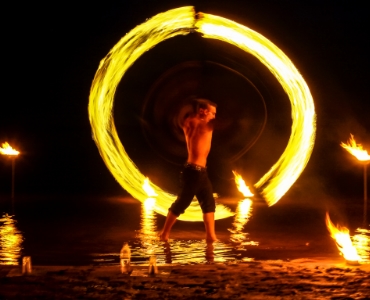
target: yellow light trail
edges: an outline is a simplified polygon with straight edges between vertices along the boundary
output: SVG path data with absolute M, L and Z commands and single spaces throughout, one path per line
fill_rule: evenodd
M 114 94 L 121 79 L 129 67 L 144 53 L 166 39 L 179 35 L 186 35 L 193 31 L 201 32 L 204 37 L 218 39 L 234 45 L 256 56 L 262 63 L 266 65 L 279 81 L 287 93 L 292 105 L 292 133 L 287 148 L 279 160 L 271 169 L 256 185 L 261 191 L 269 205 L 276 203 L 285 193 L 295 181 L 303 170 L 311 154 L 315 133 L 315 115 L 312 97 L 305 82 L 288 58 L 274 45 L 264 37 L 244 26 L 223 18 L 201 13 L 196 15 L 193 8 L 189 6 L 171 10 L 157 15 L 130 31 L 117 43 L 100 63 L 91 87 L 88 110 L 94 140 L 105 163 L 113 175 L 123 188 L 139 201 L 144 202 L 147 196 L 141 187 L 145 179 L 134 163 L 128 156 L 117 134 L 112 113 Z M 169 207 L 176 197 L 164 191 L 159 186 L 151 184 L 158 196 L 154 211 L 166 216 Z M 189 208 L 179 218 L 180 220 L 195 221 L 202 221 L 202 216 L 200 208 L 197 202 L 193 201 Z M 219 219 L 232 216 L 230 209 L 217 203 L 215 218 Z
M 291 111 L 292 123 L 291 134 L 286 149 L 279 159 L 273 166 L 254 186 L 261 189 L 261 193 L 270 206 L 274 204 L 284 195 L 297 179 L 304 169 L 311 155 L 314 143 L 316 128 L 316 117 L 313 100 L 312 96 L 306 83 L 301 75 L 287 56 L 275 45 L 260 34 L 242 25 L 224 18 L 207 14 L 201 14 L 202 17 L 196 22 L 199 32 L 203 33 L 203 37 L 218 39 L 233 45 L 255 56 L 263 64 L 267 67 L 280 83 L 287 94 L 291 103 Z

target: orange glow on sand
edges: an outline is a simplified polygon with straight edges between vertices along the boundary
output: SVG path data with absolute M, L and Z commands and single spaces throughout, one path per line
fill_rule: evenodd
M 20 152 L 16 150 L 9 145 L 10 144 L 6 142 L 2 144 L 2 147 L 0 147 L 0 153 L 3 155 L 15 156 L 19 155 Z
M 342 142 L 340 145 L 350 153 L 354 156 L 360 161 L 366 162 L 370 162 L 370 156 L 367 151 L 368 150 L 363 149 L 363 147 L 361 144 L 357 144 L 355 140 L 353 135 L 351 134 L 347 144 Z
M 235 177 L 235 182 L 239 191 L 242 193 L 244 197 L 253 197 L 254 195 L 250 190 L 248 186 L 245 183 L 245 182 L 241 176 L 235 171 L 233 171 L 233 173 Z
M 357 252 L 357 251 L 352 242 L 350 237 L 348 228 L 339 225 L 335 226 L 331 221 L 328 213 L 326 213 L 326 224 L 331 236 L 336 242 L 337 246 L 340 251 L 340 254 L 344 257 L 347 262 L 351 263 L 357 263 L 362 260 L 361 259 Z

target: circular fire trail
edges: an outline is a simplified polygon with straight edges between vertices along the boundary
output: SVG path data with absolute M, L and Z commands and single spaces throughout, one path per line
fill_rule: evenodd
M 117 134 L 112 113 L 114 94 L 121 79 L 130 66 L 143 54 L 162 41 L 178 35 L 186 35 L 192 32 L 199 32 L 203 37 L 221 40 L 237 47 L 253 55 L 272 72 L 287 94 L 291 102 L 292 130 L 286 149 L 274 166 L 255 184 L 270 206 L 275 204 L 287 191 L 297 179 L 306 165 L 311 154 L 314 142 L 316 128 L 315 123 L 316 119 L 313 100 L 308 87 L 301 75 L 286 55 L 270 41 L 258 33 L 244 26 L 224 18 L 203 13 L 195 13 L 193 7 L 181 7 L 157 15 L 133 29 L 120 40 L 100 63 L 91 87 L 88 110 L 94 140 L 105 163 L 113 175 L 123 188 L 139 201 L 144 202 L 147 196 L 142 187 L 145 177 L 138 169 L 128 156 Z M 168 208 L 176 197 L 164 191 L 159 187 L 152 184 L 153 189 L 158 196 L 154 210 L 158 213 L 166 215 Z M 202 215 L 199 205 L 194 202 L 179 219 L 190 221 L 202 221 Z M 215 218 L 219 219 L 231 216 L 232 212 L 225 206 L 217 205 Z

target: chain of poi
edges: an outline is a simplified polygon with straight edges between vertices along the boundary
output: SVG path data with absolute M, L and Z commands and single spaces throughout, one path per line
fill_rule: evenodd
M 88 112 L 94 139 L 105 163 L 113 175 L 123 188 L 139 201 L 144 202 L 147 196 L 142 187 L 145 177 L 128 156 L 118 136 L 114 123 L 112 112 L 115 91 L 122 77 L 129 67 L 144 53 L 160 42 L 178 35 L 185 35 L 193 31 L 198 31 L 206 37 L 219 39 L 235 45 L 259 58 L 271 71 L 277 78 L 287 93 L 292 104 L 292 134 L 287 147 L 281 158 L 272 168 L 255 186 L 260 187 L 267 182 L 262 192 L 269 205 L 276 203 L 295 181 L 304 168 L 312 151 L 315 129 L 315 116 L 312 98 L 303 79 L 290 61 L 279 49 L 266 39 L 257 33 L 241 25 L 223 18 L 206 14 L 199 14 L 196 19 L 193 7 L 182 7 L 159 14 L 133 29 L 121 39 L 101 62 L 93 81 L 90 93 Z M 176 197 L 164 191 L 156 185 L 151 184 L 158 195 L 154 210 L 161 214 L 166 215 L 169 207 Z M 202 216 L 198 203 L 194 201 L 191 205 L 179 219 L 190 221 L 202 221 Z M 217 204 L 215 218 L 219 219 L 231 216 L 232 212 L 227 207 Z M 284 68 L 285 64 L 289 65 L 289 72 Z

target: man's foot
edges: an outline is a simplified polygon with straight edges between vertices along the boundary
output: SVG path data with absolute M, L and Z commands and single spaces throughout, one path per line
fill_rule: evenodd
M 160 232 L 159 231 L 158 236 L 161 242 L 162 241 L 167 242 L 169 239 L 169 234 L 166 234 L 162 232 Z
M 172 227 L 176 221 L 178 216 L 169 211 L 167 215 L 165 223 L 162 230 L 161 231 L 158 235 L 160 240 L 163 241 L 168 241 L 170 233 Z
M 203 216 L 204 223 L 205 227 L 206 235 L 206 241 L 209 242 L 213 242 L 217 241 L 216 233 L 215 232 L 215 228 L 214 213 L 212 212 L 208 213 L 204 213 Z
M 205 250 L 206 258 L 207 262 L 209 263 L 213 263 L 214 261 L 215 256 L 214 251 L 214 247 L 213 242 L 207 242 L 206 251 Z
M 212 243 L 218 241 L 217 237 L 215 236 L 207 236 L 206 239 L 207 244 L 208 243 Z

